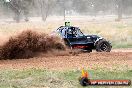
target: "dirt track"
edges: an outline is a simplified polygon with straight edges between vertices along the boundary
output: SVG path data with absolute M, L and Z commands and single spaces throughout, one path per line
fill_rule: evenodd
M 67 69 L 79 69 L 83 67 L 94 69 L 101 68 L 107 68 L 111 70 L 114 69 L 118 70 L 118 69 L 122 70 L 123 69 L 132 69 L 132 49 L 115 49 L 110 53 L 99 53 L 95 52 L 89 53 L 83 53 L 75 55 L 61 55 L 57 56 L 51 55 L 41 55 L 38 57 L 33 58 L 29 59 L 10 60 L 0 60 L 0 68 L 3 69 L 17 69 L 34 68 L 43 68 L 56 70 Z

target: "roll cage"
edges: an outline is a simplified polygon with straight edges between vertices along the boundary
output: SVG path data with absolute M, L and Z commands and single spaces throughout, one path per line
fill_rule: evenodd
M 72 38 L 83 37 L 84 35 L 78 27 L 68 26 L 62 26 L 57 29 L 57 30 L 63 38 Z

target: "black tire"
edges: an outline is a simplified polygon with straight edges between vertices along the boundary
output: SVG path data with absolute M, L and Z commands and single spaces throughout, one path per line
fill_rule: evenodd
M 99 40 L 96 45 L 96 51 L 99 52 L 110 52 L 112 47 L 108 41 L 104 40 Z

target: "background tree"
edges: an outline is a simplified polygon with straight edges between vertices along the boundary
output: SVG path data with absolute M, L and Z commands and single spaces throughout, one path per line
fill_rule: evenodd
M 21 3 L 21 8 L 25 17 L 25 21 L 29 21 L 28 17 L 30 10 L 31 8 L 32 10 L 31 5 L 33 4 L 33 0 L 22 0 Z
M 30 6 L 33 1 L 34 0 L 10 0 L 9 2 L 5 0 L 6 6 L 7 6 L 13 11 L 14 15 L 13 19 L 17 22 L 21 21 L 20 20 L 20 16 L 22 12 L 23 13 L 25 17 L 25 21 L 28 21 L 28 17 L 29 11 Z
M 37 4 L 41 6 L 40 7 L 41 11 L 40 9 L 41 13 L 42 19 L 44 21 L 46 21 L 46 20 L 48 16 L 52 10 L 52 7 L 53 9 L 56 2 L 56 0 L 39 0 L 38 3 L 40 4 Z
M 118 16 L 117 21 L 120 21 L 122 19 L 123 9 L 123 0 L 117 0 L 117 12 Z
M 65 18 L 67 14 L 71 14 L 73 13 L 77 15 L 77 14 L 82 15 L 89 15 L 93 16 L 100 15 L 117 15 L 119 21 L 122 17 L 124 15 L 129 15 L 129 17 L 132 13 L 132 0 L 11 0 L 10 2 L 6 3 L 4 3 L 4 5 L 2 5 L 4 0 L 0 0 L 0 7 L 1 5 L 0 11 L 3 11 L 3 13 L 8 14 L 10 14 L 6 16 L 10 16 L 12 14 L 9 11 L 9 9 L 6 9 L 7 7 L 11 9 L 11 10 L 14 14 L 14 20 L 16 20 L 16 22 L 19 22 L 22 14 L 24 14 L 25 20 L 26 21 L 30 20 L 28 18 L 29 16 L 33 17 L 34 16 L 39 17 L 41 16 L 43 21 L 47 21 L 46 20 L 49 15 L 54 15 L 63 16 L 65 21 Z M 5 6 L 5 9 L 4 7 Z

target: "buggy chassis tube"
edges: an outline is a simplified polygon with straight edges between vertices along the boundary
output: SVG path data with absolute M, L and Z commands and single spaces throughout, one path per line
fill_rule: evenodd
M 97 38 L 96 42 L 95 40 L 94 47 L 98 42 L 99 41 L 104 39 L 101 37 L 99 38 Z

